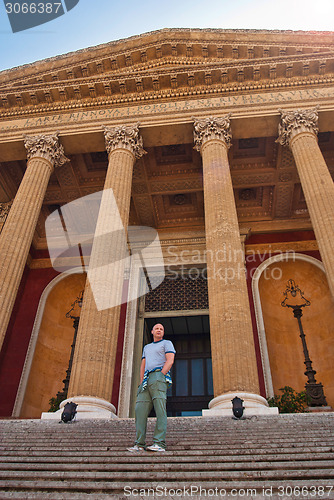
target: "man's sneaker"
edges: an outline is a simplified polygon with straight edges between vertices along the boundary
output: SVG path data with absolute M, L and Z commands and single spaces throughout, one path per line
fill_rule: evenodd
M 166 450 L 157 444 L 156 443 L 151 446 L 148 446 L 147 449 L 148 451 L 159 452 L 165 452 Z
M 133 452 L 140 452 L 145 451 L 143 447 L 140 447 L 136 445 L 135 445 L 132 447 L 127 448 L 128 451 Z

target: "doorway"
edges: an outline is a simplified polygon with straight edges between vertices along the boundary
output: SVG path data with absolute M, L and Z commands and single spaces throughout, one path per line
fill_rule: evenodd
M 155 323 L 161 323 L 165 329 L 165 338 L 173 342 L 176 352 L 175 362 L 171 370 L 173 384 L 168 388 L 167 411 L 167 416 L 193 416 L 202 415 L 202 409 L 207 408 L 209 402 L 213 397 L 213 385 L 209 317 L 206 313 L 202 315 L 189 315 L 153 317 L 145 318 L 145 331 L 150 333 Z M 147 337 L 144 343 L 151 342 Z

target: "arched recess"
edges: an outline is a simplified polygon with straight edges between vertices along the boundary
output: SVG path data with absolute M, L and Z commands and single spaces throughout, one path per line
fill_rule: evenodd
M 304 373 L 305 369 L 303 349 L 299 333 L 298 323 L 291 309 L 282 307 L 281 303 L 284 298 L 283 293 L 289 279 L 294 279 L 304 293 L 305 297 L 311 302 L 311 306 L 303 308 L 303 314 L 302 321 L 311 360 L 316 371 L 316 380 L 324 385 L 324 391 L 329 405 L 334 406 L 334 334 L 333 330 L 334 320 L 334 306 L 328 286 L 324 268 L 321 262 L 314 258 L 303 254 L 297 254 L 292 252 L 277 255 L 268 259 L 259 266 L 253 276 L 252 286 L 266 388 L 267 398 L 280 393 L 279 389 L 287 384 L 298 391 L 304 390 L 307 379 Z
M 67 312 L 85 285 L 86 276 L 79 267 L 63 273 L 52 280 L 44 290 L 41 296 L 24 365 L 13 411 L 13 416 L 24 418 L 40 418 L 42 411 L 48 411 L 50 398 L 56 396 L 57 392 L 63 389 L 63 380 L 66 375 L 74 333 L 73 320 L 65 317 Z

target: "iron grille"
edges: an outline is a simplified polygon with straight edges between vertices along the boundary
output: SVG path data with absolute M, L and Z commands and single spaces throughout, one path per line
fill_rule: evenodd
M 161 284 L 146 295 L 145 300 L 145 312 L 165 311 L 188 310 L 203 310 L 208 309 L 208 298 L 207 281 L 206 276 L 203 276 L 203 270 L 199 268 L 198 273 L 193 273 L 191 276 L 187 275 L 167 275 Z M 154 286 L 154 277 L 151 281 L 152 288 Z

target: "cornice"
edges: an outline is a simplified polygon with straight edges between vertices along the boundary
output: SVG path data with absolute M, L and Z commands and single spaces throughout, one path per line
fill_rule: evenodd
M 305 71 L 311 74 L 320 74 L 329 73 L 334 67 L 334 55 L 332 50 L 334 38 L 334 33 L 330 32 L 322 34 L 260 30 L 230 30 L 166 29 L 82 50 L 6 71 L 0 73 L 0 107 L 16 107 L 42 104 L 46 102 L 64 102 L 73 99 L 95 98 L 112 95 L 180 87 L 186 86 L 184 80 L 189 78 L 189 86 L 202 84 L 206 77 L 208 85 L 253 79 L 252 74 L 242 74 L 252 71 L 251 67 L 258 66 L 253 71 L 255 80 L 268 78 L 301 76 Z M 275 74 L 276 70 L 272 68 L 275 63 L 283 74 Z M 304 65 L 313 64 L 319 67 L 302 68 L 301 61 Z M 194 71 L 194 75 L 186 75 L 187 71 Z M 169 76 L 173 71 L 176 75 L 176 79 Z M 233 68 L 237 68 L 237 75 L 233 74 Z M 283 64 L 287 69 L 279 67 Z M 216 74 L 203 74 L 212 72 Z
M 98 107 L 102 105 L 178 97 L 178 92 L 184 96 L 222 92 L 242 91 L 244 82 L 247 90 L 277 87 L 312 85 L 312 77 L 317 80 L 333 77 L 334 69 L 333 32 L 322 33 L 260 30 L 163 29 L 44 60 L 0 73 L 0 116 L 17 116 L 54 110 Z
M 43 81 L 29 82 L 29 89 L 27 83 L 13 85 L 13 82 L 9 82 L 8 86 L 4 85 L 0 85 L 0 91 L 2 94 L 9 93 L 29 93 L 54 90 L 61 87 L 69 87 L 83 85 L 91 86 L 98 83 L 104 83 L 126 78 L 130 79 L 143 78 L 150 76 L 156 76 L 158 71 L 158 76 L 169 74 L 186 72 L 188 69 L 195 72 L 227 70 L 235 68 L 249 68 L 258 67 L 263 69 L 273 64 L 290 66 L 300 63 L 304 65 L 314 63 L 313 71 L 319 70 L 321 65 L 334 63 L 334 52 L 328 52 L 319 54 L 308 54 L 279 57 L 272 57 L 245 59 L 241 59 L 210 57 L 211 58 L 164 57 L 159 60 L 153 60 L 148 63 L 139 63 L 133 64 L 128 67 L 107 70 L 100 73 L 93 74 L 88 78 L 84 76 L 80 76 L 53 81 Z M 301 66 L 298 68 L 291 68 L 291 76 L 298 76 Z M 40 76 L 45 77 L 49 75 L 46 73 Z
M 127 94 L 118 93 L 113 96 L 104 95 L 104 96 L 71 99 L 56 102 L 32 104 L 24 106 L 17 106 L 0 108 L 0 118 L 28 116 L 30 115 L 39 116 L 52 112 L 67 111 L 72 110 L 79 111 L 92 110 L 111 105 L 126 106 L 130 103 L 141 102 L 151 103 L 168 101 L 170 99 L 181 99 L 202 96 L 208 97 L 256 91 L 272 92 L 274 90 L 285 89 L 308 88 L 331 85 L 334 81 L 334 73 L 329 74 L 324 76 L 315 75 L 308 77 L 295 77 L 291 78 L 265 79 L 261 81 L 238 81 L 216 84 L 199 85 L 179 87 L 175 89 L 170 88 L 153 91 L 131 92 Z
M 0 79 L 9 75 L 14 78 L 15 73 L 32 72 L 36 69 L 41 70 L 43 65 L 50 64 L 56 69 L 58 65 L 64 66 L 69 59 L 76 58 L 78 62 L 84 58 L 93 62 L 97 52 L 99 58 L 106 52 L 119 52 L 131 49 L 133 50 L 151 46 L 157 43 L 170 43 L 174 42 L 185 43 L 222 43 L 226 42 L 242 44 L 248 43 L 274 45 L 281 44 L 290 45 L 297 44 L 301 46 L 317 45 L 319 47 L 332 47 L 334 39 L 334 32 L 328 31 L 317 31 L 265 30 L 237 29 L 215 29 L 183 28 L 167 28 L 149 32 L 83 49 L 52 57 L 39 61 L 10 69 L 0 72 Z

